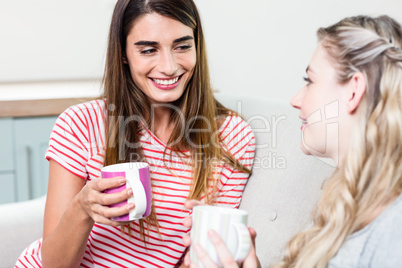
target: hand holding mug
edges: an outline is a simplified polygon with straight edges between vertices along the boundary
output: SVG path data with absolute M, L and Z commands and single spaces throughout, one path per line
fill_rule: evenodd
M 191 247 L 192 255 L 192 267 L 198 267 L 203 265 L 205 267 L 218 267 L 219 263 L 224 267 L 238 267 L 237 262 L 244 260 L 243 267 L 260 267 L 255 252 L 255 242 L 256 232 L 251 228 L 245 228 L 233 227 L 233 225 L 241 225 L 246 223 L 247 219 L 247 213 L 243 211 L 239 210 L 225 208 L 213 207 L 213 210 L 217 210 L 219 214 L 214 213 L 210 214 L 212 218 L 221 218 L 214 223 L 218 223 L 218 229 L 227 226 L 228 221 L 232 221 L 232 227 L 228 227 L 225 239 L 222 239 L 220 235 L 215 231 L 217 224 L 211 231 L 207 226 L 207 232 L 203 231 L 204 241 L 202 241 L 204 247 L 195 242 Z M 196 206 L 200 205 L 200 201 L 191 200 L 186 202 L 185 206 L 189 209 L 192 209 Z M 185 219 L 184 224 L 185 226 L 191 228 L 195 220 L 194 211 L 192 218 L 189 217 Z M 191 239 L 188 235 L 183 238 L 185 246 L 190 246 L 193 241 Z M 210 241 L 216 250 L 217 251 L 211 250 L 211 246 L 205 246 L 206 237 L 208 237 Z M 191 262 L 189 253 L 187 253 L 184 260 L 184 264 L 188 266 Z M 230 250 L 226 245 L 229 243 Z M 208 208 L 200 210 L 210 210 Z M 250 243 L 250 235 L 251 237 L 252 243 Z M 250 251 L 245 247 L 250 247 Z M 229 229 L 231 230 L 230 235 L 229 234 Z M 198 258 L 198 262 L 194 260 Z M 193 232 L 192 237 L 194 238 Z M 195 225 L 200 225 L 196 223 Z
M 87 183 L 78 196 L 80 205 L 95 222 L 115 226 L 117 226 L 127 222 L 146 217 L 150 214 L 151 210 L 152 199 L 151 184 L 149 172 L 149 167 L 147 163 L 125 163 L 107 166 L 101 169 L 101 178 L 93 180 Z
M 213 244 L 222 265 L 218 266 L 211 258 L 206 250 L 199 245 L 195 245 L 195 250 L 199 260 L 200 260 L 204 267 L 213 268 L 217 267 L 232 268 L 236 268 L 240 267 L 226 246 L 225 242 L 221 238 L 218 233 L 213 230 L 208 232 L 208 237 L 212 244 Z M 251 237 L 252 243 L 250 250 L 247 256 L 242 263 L 241 268 L 261 268 L 261 265 L 256 255 L 255 246 L 256 231 L 252 228 L 248 228 Z M 200 267 L 197 264 L 191 263 L 190 267 Z
M 131 162 L 129 163 L 124 163 L 107 166 L 102 168 L 101 171 L 102 179 L 108 179 L 118 177 L 120 176 L 125 178 L 126 184 L 120 186 L 115 188 L 105 190 L 104 193 L 111 194 L 121 192 L 131 188 L 132 194 L 128 199 L 121 202 L 108 205 L 111 207 L 118 207 L 125 206 L 130 203 L 135 204 L 135 208 L 122 216 L 112 217 L 112 220 L 123 222 L 128 222 L 144 218 L 150 215 L 152 203 L 152 191 L 149 167 L 148 163 L 140 162 Z
M 110 205 L 121 202 L 128 199 L 132 195 L 132 191 L 130 188 L 117 193 L 109 194 L 104 193 L 105 190 L 122 186 L 126 184 L 126 179 L 123 177 L 116 177 L 108 180 L 104 180 L 100 178 L 91 180 L 84 186 L 76 197 L 82 209 L 94 222 L 114 226 L 122 225 L 121 223 L 113 220 L 110 218 L 120 216 L 126 214 L 136 206 L 132 203 L 129 203 L 124 206 L 118 207 L 109 207 Z

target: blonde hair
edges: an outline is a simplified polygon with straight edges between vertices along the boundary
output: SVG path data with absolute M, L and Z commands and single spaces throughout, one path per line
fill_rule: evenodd
M 348 236 L 364 227 L 371 219 L 372 213 L 391 201 L 396 196 L 402 193 L 402 29 L 401 25 L 387 15 L 376 18 L 363 16 L 358 16 L 345 19 L 329 27 L 318 29 L 318 37 L 324 47 L 335 64 L 339 83 L 345 83 L 357 72 L 362 72 L 366 80 L 366 92 L 358 108 L 359 123 L 354 130 L 350 148 L 343 164 L 339 166 L 327 181 L 320 201 L 313 218 L 315 224 L 310 228 L 296 235 L 289 243 L 283 260 L 273 267 L 326 267 L 331 258 L 336 254 Z

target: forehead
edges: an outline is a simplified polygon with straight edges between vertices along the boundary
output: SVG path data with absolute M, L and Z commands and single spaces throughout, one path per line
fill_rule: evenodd
M 327 51 L 320 42 L 316 48 L 311 58 L 310 62 L 309 67 L 313 72 L 317 74 L 321 74 L 336 75 L 335 64 L 334 60 L 330 57 Z
M 185 36 L 193 36 L 193 30 L 189 27 L 177 20 L 173 19 L 169 17 L 163 16 L 157 13 L 150 13 L 142 16 L 135 21 L 129 33 L 128 38 L 131 38 L 135 40 L 158 41 L 167 41 L 176 39 Z
M 332 63 L 327 52 L 321 43 L 317 45 L 316 49 L 315 49 L 310 61 L 310 66 L 317 71 L 324 67 L 332 67 Z

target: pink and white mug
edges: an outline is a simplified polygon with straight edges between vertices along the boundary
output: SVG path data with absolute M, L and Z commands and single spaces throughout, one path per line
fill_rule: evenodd
M 128 188 L 132 188 L 133 194 L 128 200 L 108 206 L 111 207 L 121 207 L 129 202 L 135 204 L 135 208 L 127 214 L 116 217 L 112 217 L 112 220 L 119 221 L 132 221 L 144 218 L 150 215 L 152 203 L 152 194 L 150 174 L 148 164 L 143 162 L 131 162 L 129 163 L 123 163 L 106 166 L 101 169 L 101 175 L 102 179 L 107 179 L 120 176 L 126 178 L 126 184 L 119 187 L 108 189 L 103 192 L 108 193 L 113 193 L 121 191 Z

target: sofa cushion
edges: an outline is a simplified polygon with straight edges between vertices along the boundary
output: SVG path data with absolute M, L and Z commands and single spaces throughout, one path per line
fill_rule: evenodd
M 13 267 L 19 256 L 26 247 L 36 240 L 42 237 L 44 209 L 46 196 L 44 196 L 39 198 L 27 201 L 1 205 L 0 210 L 1 219 L 0 222 L 0 267 L 5 268 Z

